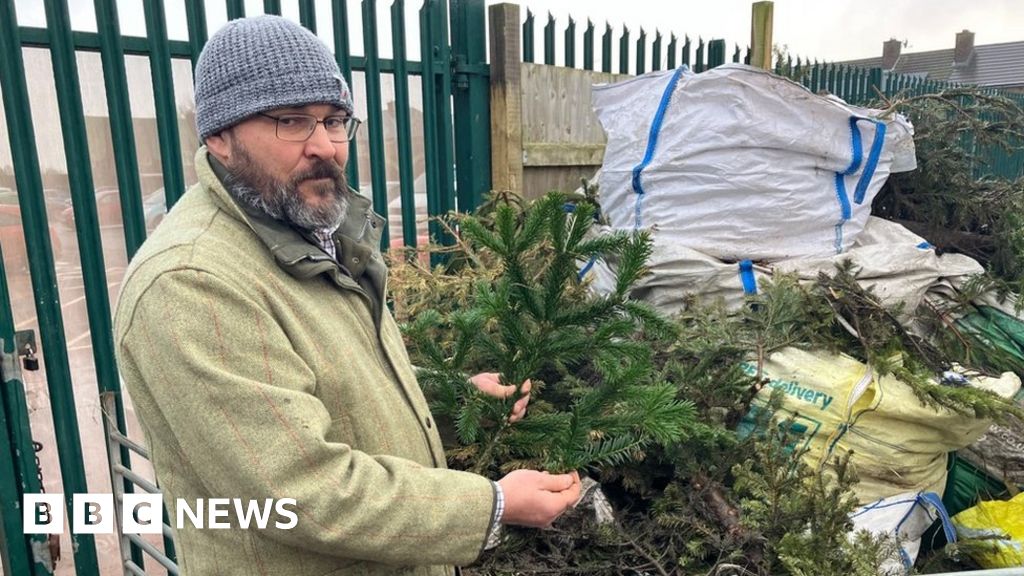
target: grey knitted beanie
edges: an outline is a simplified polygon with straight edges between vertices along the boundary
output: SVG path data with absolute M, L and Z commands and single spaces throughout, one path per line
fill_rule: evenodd
M 195 77 L 196 122 L 200 141 L 257 113 L 277 108 L 319 104 L 332 104 L 353 113 L 353 105 L 351 93 L 331 53 L 322 41 L 302 26 L 279 16 L 261 16 L 232 20 L 212 36 L 205 46 L 196 64 Z

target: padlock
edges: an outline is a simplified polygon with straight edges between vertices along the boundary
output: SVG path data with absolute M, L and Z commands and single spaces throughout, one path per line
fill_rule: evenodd
M 29 371 L 39 371 L 39 360 L 36 356 L 33 348 L 31 344 L 26 344 L 24 354 L 22 361 L 24 370 Z

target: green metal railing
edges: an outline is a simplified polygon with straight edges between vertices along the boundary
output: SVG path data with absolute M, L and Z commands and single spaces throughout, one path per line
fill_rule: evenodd
M 334 32 L 334 43 L 335 55 L 342 73 L 350 87 L 354 86 L 352 71 L 352 59 L 350 55 L 347 0 L 338 0 L 334 10 L 332 20 Z M 360 184 L 357 157 L 358 159 L 358 148 L 357 143 L 354 139 L 350 144 L 350 160 L 347 167 L 348 184 L 358 190 Z
M 361 0 L 365 56 L 365 77 L 368 141 L 371 158 L 384 158 L 384 146 L 380 64 L 378 52 L 378 39 L 376 17 L 376 0 Z M 382 162 L 375 162 L 370 165 L 373 202 L 379 213 L 387 214 L 387 196 L 385 166 Z M 386 247 L 389 242 L 389 232 L 386 226 L 382 233 L 382 241 Z
M 0 82 L 8 128 L 26 244 L 30 254 L 29 267 L 40 330 L 41 345 L 47 352 L 44 357 L 65 499 L 67 509 L 72 509 L 72 494 L 89 492 L 86 482 L 72 386 L 52 248 L 45 209 L 34 130 L 30 119 L 28 93 L 13 3 L 0 1 Z M 95 574 L 98 570 L 95 544 L 92 535 L 73 535 L 73 561 L 79 574 Z M 55 55 L 67 48 L 54 46 Z M 8 546 L 9 551 L 18 552 L 19 546 Z M 42 570 L 34 569 L 30 574 L 46 574 Z M 0 313 L 10 317 L 10 307 Z M 59 69 L 55 61 L 55 74 Z
M 619 47 L 619 68 L 618 72 L 621 74 L 629 74 L 629 31 L 624 25 L 622 35 L 620 38 Z
M 149 58 L 166 207 L 173 206 L 186 189 L 179 129 L 183 126 L 175 97 L 172 63 L 183 60 L 194 66 L 208 35 L 204 1 L 185 2 L 189 41 L 169 41 L 163 0 L 144 2 L 147 38 L 122 36 L 114 0 L 96 0 L 97 33 L 71 31 L 66 0 L 45 0 L 47 28 L 18 27 L 12 1 L 0 3 L 0 77 L 41 342 L 53 412 L 57 451 L 68 510 L 73 494 L 88 492 L 54 259 L 42 189 L 42 178 L 21 51 L 28 47 L 48 50 L 52 59 L 85 296 L 99 394 L 112 399 L 113 413 L 106 413 L 105 429 L 116 438 L 127 437 L 122 396 L 114 359 L 110 305 L 93 176 L 76 62 L 78 52 L 98 52 L 102 66 L 127 258 L 132 258 L 146 238 L 146 224 L 125 62 L 128 55 Z M 361 0 L 363 56 L 350 55 L 347 2 L 336 0 L 331 14 L 336 58 L 351 87 L 354 72 L 365 77 L 371 191 L 376 211 L 387 215 L 388 192 L 385 172 L 382 79 L 388 73 L 395 79 L 395 110 L 404 244 L 416 245 L 416 196 L 413 184 L 413 138 L 423 137 L 426 159 L 427 213 L 435 216 L 456 208 L 473 210 L 490 186 L 489 97 L 483 0 L 453 0 L 450 16 L 446 0 L 425 0 L 419 12 L 422 62 L 407 59 L 404 0 L 391 3 L 392 59 L 378 57 L 376 0 Z M 0 414 L 0 521 L 5 573 L 32 576 L 51 573 L 46 563 L 34 561 L 34 552 L 47 548 L 45 536 L 24 536 L 19 512 L 22 494 L 40 492 L 23 389 L 19 375 L 9 368 L 3 374 L 3 410 Z M 132 473 L 127 443 L 110 443 L 109 460 L 118 462 L 115 493 L 152 488 Z M 0 339 L 5 357 L 17 359 L 13 338 L 14 327 L 5 273 L 0 259 Z M 97 551 L 92 535 L 75 534 L 71 552 L 77 576 L 98 575 Z M 412 134 L 409 83 L 413 76 L 422 77 L 424 134 Z M 153 546 L 129 539 L 126 544 L 131 573 L 144 573 L 143 553 Z M 299 0 L 299 21 L 315 33 L 318 22 L 314 0 Z M 358 150 L 352 142 L 348 172 L 351 186 L 359 187 Z M 223 0 L 230 19 L 246 16 L 243 0 Z M 280 0 L 264 0 L 264 12 L 280 14 Z M 174 561 L 173 541 L 164 539 L 165 560 Z M 443 229 L 432 223 L 430 234 L 445 241 Z
M 444 214 L 455 208 L 454 196 L 448 192 L 454 189 L 453 167 L 454 160 L 451 107 L 447 105 L 451 100 L 451 54 L 448 42 L 448 23 L 447 4 L 441 0 L 425 0 L 419 12 L 422 64 L 422 88 L 424 109 L 436 111 L 424 117 L 424 146 L 426 165 L 426 191 L 429 214 Z M 429 225 L 430 236 L 450 244 L 453 240 L 446 235 L 440 223 L 432 220 Z
M 0 557 L 4 574 L 19 574 L 32 575 L 49 573 L 51 567 L 33 554 L 33 549 L 45 549 L 47 542 L 45 535 L 36 535 L 29 538 L 23 537 L 24 531 L 21 500 L 22 493 L 38 493 L 41 489 L 39 478 L 36 474 L 32 439 L 24 388 L 18 363 L 18 352 L 15 342 L 15 328 L 11 314 L 0 314 L 0 520 Z M 10 310 L 11 300 L 5 271 L 2 247 L 0 247 L 0 311 Z
M 544 29 L 544 64 L 549 65 L 555 65 L 555 19 L 549 12 L 548 17 L 548 21 Z
M 394 66 L 396 114 L 397 144 L 399 148 L 399 179 L 403 242 L 407 246 L 417 246 L 415 193 L 413 181 L 412 144 L 408 80 L 409 75 L 406 53 L 406 34 L 404 16 L 404 0 L 396 0 L 391 7 Z
M 680 49 L 676 35 L 671 33 L 667 48 L 664 44 L 662 32 L 655 30 L 653 40 L 649 40 L 646 32 L 642 27 L 635 42 L 631 42 L 630 30 L 624 25 L 618 38 L 617 68 L 613 52 L 614 32 L 611 24 L 607 24 L 601 39 L 601 72 L 639 75 L 649 71 L 672 69 L 684 64 L 697 73 L 726 63 L 726 45 L 724 40 L 712 40 L 707 44 L 700 38 L 696 47 L 695 60 L 691 61 L 691 43 L 688 35 Z M 535 16 L 528 8 L 522 26 L 522 62 L 535 63 Z M 571 15 L 563 34 L 563 67 L 577 67 L 577 46 L 576 21 Z M 556 65 L 556 19 L 550 12 L 543 31 L 543 62 L 547 65 Z M 593 24 L 588 18 L 582 41 L 583 60 L 581 69 L 595 71 L 595 33 Z M 750 48 L 742 58 L 738 45 L 732 58 L 734 62 L 749 62 Z
M 489 70 L 486 60 L 487 56 L 485 2 L 466 0 L 452 0 L 451 31 L 452 80 L 448 85 L 452 87 L 454 107 L 454 149 L 458 167 L 455 181 L 459 211 L 466 212 L 481 204 L 484 193 L 490 190 L 491 172 L 490 137 L 490 101 Z
M 695 54 L 695 61 L 692 68 L 694 72 L 700 73 L 714 66 L 709 63 L 706 64 L 704 59 L 705 53 L 705 43 L 701 37 L 698 37 L 698 42 Z
M 99 393 L 108 392 L 120 395 L 120 382 L 114 358 L 110 305 L 107 295 L 107 281 L 88 144 L 68 8 L 66 4 L 57 0 L 46 0 L 45 4 L 59 110 L 66 158 L 74 160 L 67 163 L 70 188 L 83 276 L 93 355 Z M 77 557 L 82 550 L 82 536 L 73 534 L 73 545 Z M 141 213 L 141 205 L 138 197 L 131 195 L 127 210 L 136 209 Z M 125 424 L 123 402 L 117 402 L 118 421 L 123 428 Z M 85 561 L 91 567 L 95 562 L 95 548 L 86 551 Z M 73 449 L 79 460 L 62 465 L 76 468 L 80 467 L 80 448 Z M 72 403 L 70 411 L 74 412 L 74 396 L 68 399 Z M 59 442 L 58 447 L 62 456 L 65 449 Z M 89 535 L 88 547 L 94 546 Z M 84 468 L 81 472 L 84 487 Z M 64 497 L 71 498 L 67 490 Z

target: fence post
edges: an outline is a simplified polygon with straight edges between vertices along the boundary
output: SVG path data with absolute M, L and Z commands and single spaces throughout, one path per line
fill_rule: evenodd
M 152 0 L 144 4 L 144 11 L 147 35 L 151 51 L 149 57 L 156 110 L 157 127 L 165 196 L 168 209 L 174 205 L 184 192 L 185 188 L 177 111 L 174 95 L 174 86 L 164 4 L 163 0 Z
M 534 36 L 534 17 L 531 11 L 527 8 L 527 15 L 522 27 L 522 62 L 535 63 L 534 50 L 535 39 Z
M 652 49 L 652 56 L 651 67 L 652 71 L 657 71 L 661 70 L 662 42 L 662 35 L 656 28 L 656 34 Z
M 549 11 L 548 22 L 545 26 L 544 31 L 544 65 L 555 66 L 555 20 L 552 14 Z
M 245 11 L 244 0 L 226 0 L 226 7 L 228 20 L 240 19 L 246 17 Z
M 346 0 L 336 0 L 332 16 L 332 23 L 334 38 L 335 57 L 342 73 L 350 87 L 354 87 L 350 56 L 348 14 Z M 356 139 L 350 142 L 349 155 L 346 171 L 349 185 L 358 190 L 360 185 L 359 178 L 358 163 L 359 153 Z
M 629 36 L 629 30 L 623 25 L 623 33 L 620 39 L 619 52 L 619 74 L 628 74 Z
M 771 70 L 773 19 L 773 11 L 774 3 L 770 1 L 755 2 L 752 7 L 751 44 L 752 54 L 750 60 L 750 65 L 767 70 Z
M 395 0 L 391 7 L 392 38 L 394 62 L 395 115 L 396 119 L 399 173 L 399 177 L 402 229 L 402 235 L 405 246 L 417 246 L 417 236 L 415 196 L 413 170 L 411 118 L 410 120 L 408 62 L 406 54 L 405 0 Z
M 588 17 L 587 27 L 584 33 L 584 63 L 583 65 L 585 70 L 594 71 L 594 26 Z
M 456 168 L 456 186 L 458 197 L 458 208 L 460 212 L 470 212 L 480 205 L 484 194 L 491 189 L 490 122 L 488 71 L 486 61 L 484 0 L 453 0 L 451 35 L 453 44 L 452 55 L 455 63 L 454 86 L 454 119 Z M 518 38 L 518 20 L 509 28 Z M 515 53 L 518 58 L 518 46 Z
M 641 27 L 639 36 L 636 45 L 636 60 L 635 75 L 643 75 L 646 71 L 646 31 Z
M 442 216 L 455 209 L 455 194 L 451 99 L 451 53 L 449 41 L 448 9 L 447 0 L 425 0 L 419 12 L 420 20 L 422 70 L 422 86 L 424 109 L 424 138 L 428 213 L 432 216 Z M 436 220 L 429 223 L 430 236 L 445 245 L 453 245 L 454 239 Z M 432 255 L 432 265 L 442 262 L 442 255 Z
M 523 172 L 522 105 L 519 22 L 521 9 L 517 4 L 503 3 L 489 6 L 491 127 L 491 189 L 522 194 Z
M 726 58 L 726 47 L 725 40 L 721 39 L 714 39 L 708 42 L 708 69 L 714 68 L 725 64 Z
M 695 53 L 695 59 L 693 71 L 699 73 L 708 69 L 705 63 L 705 43 L 701 37 L 698 37 L 698 44 Z
M 376 0 L 362 0 L 361 5 L 365 60 L 364 76 L 367 129 L 367 139 L 369 158 L 372 206 L 379 214 L 388 214 L 388 199 L 385 164 L 382 104 L 382 94 L 377 22 L 376 15 Z M 380 239 L 381 250 L 386 250 L 391 242 L 388 227 L 383 228 Z
M 564 66 L 570 68 L 575 68 L 575 22 L 571 16 L 569 18 L 569 22 L 564 34 Z
M 602 72 L 607 73 L 612 73 L 612 58 L 611 54 L 612 50 L 612 27 L 606 21 L 606 30 L 602 37 Z

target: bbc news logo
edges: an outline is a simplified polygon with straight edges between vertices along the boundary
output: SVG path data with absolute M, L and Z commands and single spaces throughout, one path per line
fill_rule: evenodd
M 177 498 L 173 515 L 174 524 L 179 530 L 189 526 L 201 529 L 229 529 L 235 527 L 265 529 L 271 526 L 271 517 L 276 513 L 278 519 L 273 522 L 273 528 L 285 530 L 294 528 L 298 522 L 297 513 L 288 507 L 296 507 L 296 500 L 291 498 L 256 500 L 244 500 L 236 498 L 211 498 L 192 501 Z M 72 500 L 72 534 L 109 534 L 115 531 L 114 521 L 117 513 L 112 494 L 74 494 Z M 23 522 L 25 534 L 62 534 L 65 528 L 63 494 L 24 494 Z M 121 518 L 121 532 L 127 534 L 162 534 L 162 496 L 158 494 L 124 494 Z

